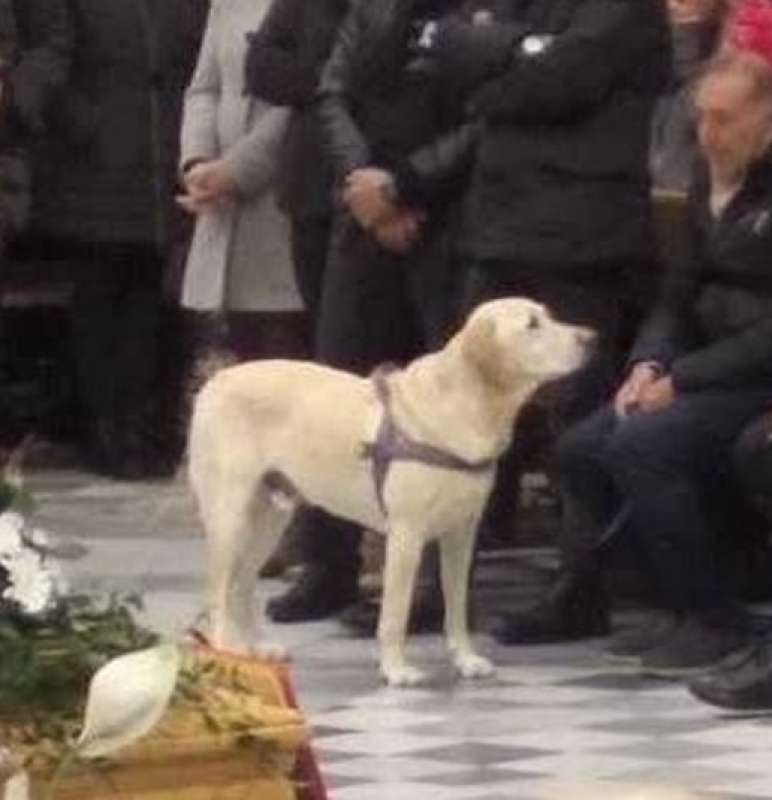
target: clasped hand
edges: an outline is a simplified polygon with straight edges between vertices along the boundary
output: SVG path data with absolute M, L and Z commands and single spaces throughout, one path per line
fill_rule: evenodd
M 395 196 L 392 177 L 388 172 L 377 168 L 368 167 L 354 170 L 347 176 L 343 192 L 343 201 L 351 214 L 360 226 L 371 234 L 381 247 L 393 253 L 406 253 L 416 244 L 420 237 L 421 226 L 427 217 L 423 211 L 401 205 Z
M 613 403 L 616 414 L 620 417 L 625 417 L 634 412 L 645 413 L 652 413 L 666 409 L 672 404 L 675 398 L 675 391 L 670 375 L 661 375 L 656 368 L 649 364 L 638 364 L 633 369 L 628 377 L 617 392 Z
M 229 168 L 219 158 L 196 163 L 186 171 L 183 180 L 186 193 L 177 198 L 178 204 L 192 214 L 197 214 L 224 206 L 233 201 L 236 189 L 235 181 Z

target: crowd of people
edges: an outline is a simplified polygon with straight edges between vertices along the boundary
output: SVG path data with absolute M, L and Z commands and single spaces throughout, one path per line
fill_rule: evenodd
M 557 317 L 596 329 L 599 343 L 590 362 L 552 394 L 550 461 L 562 498 L 561 573 L 544 602 L 505 617 L 493 633 L 505 645 L 610 634 L 606 555 L 610 538 L 633 554 L 654 584 L 658 615 L 641 628 L 612 636 L 608 652 L 654 674 L 694 675 L 694 694 L 720 705 L 772 705 L 772 648 L 759 638 L 726 574 L 724 553 L 741 546 L 737 508 L 769 505 L 772 475 L 768 444 L 772 403 L 772 288 L 765 257 L 772 240 L 772 7 L 770 0 L 47 0 L 0 0 L 0 271 L 21 238 L 67 259 L 72 271 L 71 334 L 83 457 L 90 468 L 117 478 L 142 478 L 160 471 L 146 432 L 153 428 L 164 292 L 176 286 L 194 362 L 305 356 L 364 376 L 386 361 L 401 361 L 440 345 L 471 309 L 486 299 L 517 294 L 544 302 Z M 304 509 L 293 526 L 306 567 L 297 583 L 268 607 L 275 621 L 290 622 L 341 614 L 350 626 L 372 633 L 374 616 L 359 598 L 360 529 L 314 509 Z M 512 521 L 527 434 L 504 456 L 482 528 L 489 534 Z M 653 223 L 657 196 L 677 218 L 689 246 L 664 253 Z M 414 608 L 414 621 L 433 617 Z M 425 564 L 431 582 L 436 559 Z

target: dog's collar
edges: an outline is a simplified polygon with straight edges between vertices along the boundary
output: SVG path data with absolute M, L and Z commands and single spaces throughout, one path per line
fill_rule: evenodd
M 394 417 L 391 406 L 391 391 L 386 378 L 396 367 L 390 364 L 384 364 L 375 369 L 370 376 L 382 408 L 382 417 L 374 441 L 364 443 L 362 447 L 362 457 L 372 460 L 372 471 L 378 502 L 382 512 L 387 515 L 384 493 L 385 484 L 392 461 L 410 461 L 445 469 L 470 472 L 483 472 L 495 467 L 495 459 L 487 459 L 475 462 L 469 461 L 453 453 L 416 440 L 400 428 Z

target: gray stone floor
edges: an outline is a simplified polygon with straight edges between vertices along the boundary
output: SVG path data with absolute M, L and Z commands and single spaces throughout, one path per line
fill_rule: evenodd
M 290 649 L 300 702 L 314 728 L 316 749 L 332 800 L 535 800 L 540 797 L 572 800 L 745 800 L 772 797 L 772 717 L 728 716 L 694 700 L 681 685 L 644 679 L 633 672 L 610 667 L 601 657 L 601 641 L 546 647 L 498 648 L 488 641 L 482 642 L 499 667 L 496 679 L 476 684 L 458 684 L 448 670 L 440 637 L 419 637 L 410 644 L 416 660 L 435 675 L 429 686 L 413 691 L 387 690 L 378 684 L 374 643 L 347 638 L 333 621 L 272 628 L 267 634 Z M 106 591 L 140 591 L 145 599 L 145 621 L 168 634 L 182 634 L 203 609 L 204 552 L 198 522 L 182 481 L 166 481 L 126 484 L 94 478 L 76 471 L 33 471 L 27 480 L 37 500 L 36 522 L 53 534 L 83 545 L 81 556 L 66 563 L 75 587 Z M 528 549 L 487 556 L 480 572 L 480 600 L 484 610 L 525 601 L 540 587 L 553 558 L 548 550 Z M 264 581 L 258 590 L 263 597 L 283 589 L 278 581 Z

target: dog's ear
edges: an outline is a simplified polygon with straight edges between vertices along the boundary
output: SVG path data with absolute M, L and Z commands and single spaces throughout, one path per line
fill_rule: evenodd
M 464 359 L 475 368 L 483 381 L 490 386 L 502 389 L 506 388 L 507 382 L 506 368 L 503 359 L 503 354 L 497 340 L 495 319 L 486 315 L 472 318 L 462 331 L 461 342 L 461 352 Z

